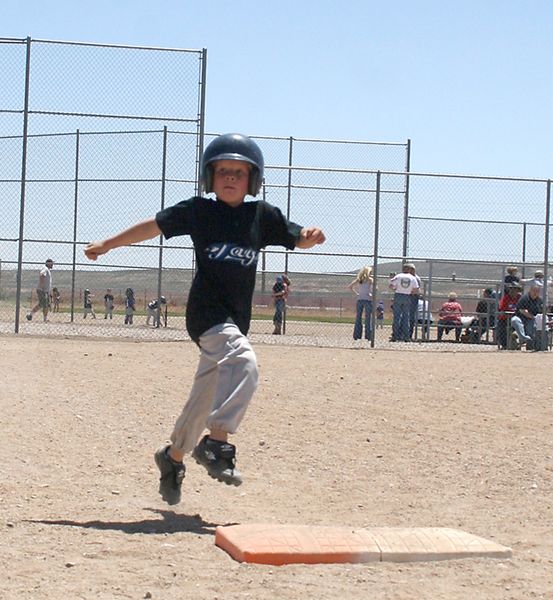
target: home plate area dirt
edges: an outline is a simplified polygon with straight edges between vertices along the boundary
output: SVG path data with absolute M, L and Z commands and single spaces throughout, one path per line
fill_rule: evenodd
M 260 385 L 238 433 L 232 438 L 245 484 L 237 488 L 220 485 L 189 459 L 181 504 L 169 507 L 160 500 L 153 452 L 168 437 L 188 392 L 197 363 L 198 349 L 190 342 L 145 342 L 0 336 L 2 359 L 1 381 L 0 562 L 4 565 L 0 596 L 11 600 L 108 599 L 339 599 L 553 599 L 553 476 L 551 355 L 547 353 L 435 352 L 255 345 L 260 367 Z M 266 564 L 235 558 L 215 542 L 222 532 L 259 527 L 308 533 L 320 544 L 320 530 L 360 535 L 407 532 L 406 551 L 388 561 L 382 537 L 376 536 L 375 561 Z M 445 555 L 444 549 L 422 556 L 417 534 L 424 530 L 429 536 L 466 534 L 502 550 L 478 556 Z

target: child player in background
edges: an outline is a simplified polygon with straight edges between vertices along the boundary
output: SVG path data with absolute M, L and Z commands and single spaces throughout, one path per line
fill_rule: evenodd
M 136 303 L 134 295 L 134 290 L 130 287 L 126 289 L 125 308 L 125 318 L 124 323 L 129 325 L 133 325 L 133 319 L 136 308 Z
M 88 288 L 84 290 L 83 314 L 83 318 L 87 319 L 86 318 L 88 314 L 91 314 L 94 319 L 96 319 L 96 315 L 92 303 L 92 299 L 93 295 Z
M 112 319 L 114 306 L 114 296 L 111 288 L 107 288 L 106 293 L 104 296 L 104 319 Z

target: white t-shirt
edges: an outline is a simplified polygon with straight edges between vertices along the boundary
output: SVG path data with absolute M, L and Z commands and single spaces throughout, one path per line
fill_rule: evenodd
M 412 291 L 419 288 L 419 284 L 416 277 L 409 273 L 399 273 L 393 277 L 390 281 L 390 285 L 395 292 L 395 293 L 402 294 L 410 295 Z
M 51 271 L 46 265 L 41 268 L 39 273 L 41 278 L 43 277 L 42 286 L 39 282 L 40 290 L 41 288 L 44 292 L 51 293 L 52 281 Z
M 544 283 L 544 279 L 535 278 L 531 278 L 533 279 L 524 279 L 520 282 L 524 284 L 525 291 L 526 290 L 527 291 L 532 287 L 536 286 L 539 287 L 543 287 Z

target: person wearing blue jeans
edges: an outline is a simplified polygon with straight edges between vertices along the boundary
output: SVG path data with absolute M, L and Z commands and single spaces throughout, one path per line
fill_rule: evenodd
M 356 277 L 348 286 L 351 291 L 357 295 L 356 310 L 356 315 L 353 334 L 353 340 L 359 340 L 362 338 L 363 328 L 363 311 L 365 314 L 365 339 L 370 341 L 372 332 L 372 290 L 373 284 L 372 271 L 371 267 L 365 266 L 358 273 Z
M 411 295 L 396 292 L 394 295 L 393 306 L 392 341 L 409 341 L 409 331 L 411 304 Z
M 544 286 L 533 285 L 526 294 L 523 295 L 518 302 L 515 314 L 511 320 L 511 324 L 515 331 L 521 344 L 526 344 L 526 349 L 532 349 L 534 340 L 535 328 L 535 316 L 543 312 L 543 303 L 541 295 Z
M 413 303 L 412 298 L 413 295 L 418 296 L 420 290 L 418 280 L 411 272 L 414 267 L 411 263 L 405 263 L 402 269 L 402 273 L 396 275 L 389 281 L 389 288 L 394 291 L 393 308 L 393 320 L 391 341 L 410 341 L 410 316 Z
M 409 339 L 413 339 L 414 332 L 416 325 L 418 308 L 419 294 L 412 294 L 411 299 L 411 303 L 409 315 Z M 422 282 L 419 276 L 417 275 L 415 266 L 411 264 L 409 272 L 416 278 L 419 290 L 420 290 Z
M 363 327 L 363 312 L 365 312 L 365 339 L 370 340 L 372 329 L 371 323 L 372 313 L 372 300 L 360 299 L 357 300 L 356 309 L 356 318 L 354 326 L 353 338 L 357 340 L 361 339 Z

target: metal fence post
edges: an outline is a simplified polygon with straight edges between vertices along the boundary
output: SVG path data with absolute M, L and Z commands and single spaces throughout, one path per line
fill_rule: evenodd
M 525 278 L 526 258 L 526 254 L 527 232 L 527 223 L 525 222 L 521 225 L 523 225 L 522 238 L 522 277 Z
M 161 314 L 161 304 L 160 300 L 162 293 L 163 251 L 163 235 L 159 235 L 158 275 L 157 294 L 158 306 L 156 312 L 156 327 L 160 328 Z M 161 195 L 160 208 L 162 211 L 165 207 L 166 183 L 167 153 L 167 145 L 168 133 L 167 126 L 164 126 L 163 131 L 162 169 L 161 182 Z
M 293 150 L 293 137 L 289 137 L 289 149 L 288 164 L 289 168 L 288 170 L 287 193 L 287 210 L 286 215 L 287 219 L 290 219 L 291 205 L 291 196 L 292 174 Z M 288 273 L 288 249 L 285 254 L 285 272 Z
M 19 225 L 18 258 L 16 293 L 15 333 L 19 332 L 19 319 L 21 300 L 22 276 L 23 250 L 25 210 L 26 177 L 27 161 L 28 126 L 29 114 L 30 78 L 31 39 L 32 38 L 26 37 L 26 58 L 23 121 L 22 157 L 21 172 L 21 181 Z
M 262 260 L 261 271 L 261 292 L 265 294 L 266 288 L 266 250 L 264 247 L 261 251 Z M 263 201 L 267 202 L 266 201 L 266 188 L 265 179 L 263 179 L 262 184 L 262 193 Z
M 408 242 L 409 228 L 409 188 L 410 180 L 409 175 L 410 167 L 411 139 L 407 139 L 406 163 L 406 167 L 404 203 L 403 233 L 403 246 L 402 251 L 404 259 L 408 256 L 409 246 Z
M 71 296 L 71 304 L 70 321 L 74 323 L 75 286 L 76 270 L 76 251 L 77 239 L 78 205 L 79 179 L 80 149 L 80 130 L 77 128 L 76 135 L 75 160 L 74 193 L 73 237 L 72 271 Z
M 375 205 L 374 228 L 373 255 L 373 284 L 372 295 L 373 299 L 371 311 L 371 320 L 372 326 L 371 331 L 370 342 L 371 348 L 374 348 L 375 340 L 376 322 L 375 322 L 377 290 L 378 263 L 379 245 L 379 226 L 381 179 L 381 173 L 379 170 L 376 174 L 376 190 Z
M 544 254 L 544 277 L 546 283 L 547 281 L 548 274 L 549 256 L 549 230 L 550 224 L 551 202 L 551 180 L 547 180 L 546 189 L 546 204 L 545 227 L 545 238 L 544 243 L 545 247 Z M 543 287 L 546 289 L 546 286 Z
M 547 180 L 546 187 L 546 205 L 545 224 L 544 247 L 544 282 L 542 294 L 543 303 L 541 337 L 541 342 L 539 345 L 539 350 L 544 350 L 549 348 L 549 343 L 545 343 L 547 331 L 548 293 L 548 285 L 549 279 L 548 275 L 549 255 L 549 236 L 550 220 L 551 198 L 551 180 Z
M 430 320 L 430 316 L 432 313 L 432 293 L 433 271 L 433 262 L 431 259 L 429 262 L 428 276 L 427 295 L 428 315 L 427 320 L 428 318 L 428 326 L 425 338 L 427 342 L 430 341 L 430 333 L 431 329 Z
M 207 49 L 203 47 L 201 55 L 201 65 L 200 80 L 199 84 L 200 88 L 199 101 L 199 116 L 197 129 L 198 135 L 196 166 L 196 181 L 195 190 L 197 196 L 201 195 L 201 185 L 200 181 L 201 171 L 201 160 L 203 155 L 205 127 L 206 81 L 207 63 Z
M 291 207 L 291 197 L 292 175 L 293 153 L 293 138 L 294 137 L 290 136 L 289 141 L 288 177 L 287 188 L 287 219 L 290 219 Z M 290 250 L 286 249 L 285 256 L 285 273 L 288 274 L 289 255 L 289 251 Z M 286 303 L 283 316 L 282 331 L 284 335 L 286 332 Z

